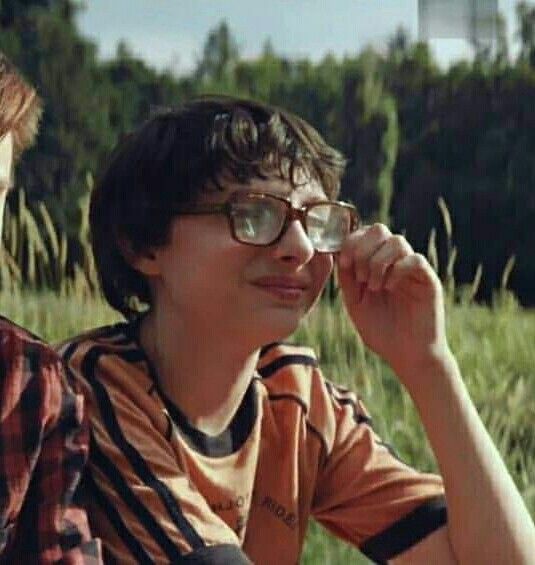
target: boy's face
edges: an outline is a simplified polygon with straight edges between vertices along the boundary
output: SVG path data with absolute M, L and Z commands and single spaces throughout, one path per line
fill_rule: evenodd
M 11 132 L 8 132 L 4 137 L 0 139 L 0 192 L 2 193 L 7 192 L 11 185 L 12 178 L 13 158 L 13 137 Z
M 290 335 L 319 297 L 333 266 L 332 254 L 315 252 L 301 224 L 295 220 L 278 242 L 266 247 L 255 247 L 238 242 L 232 238 L 227 219 L 223 214 L 216 215 L 178 216 L 171 225 L 170 241 L 165 247 L 155 249 L 148 266 L 157 307 L 172 311 L 190 327 L 198 324 L 199 331 L 215 332 L 225 339 L 245 339 L 258 346 Z M 203 195 L 202 203 L 222 203 L 235 190 L 255 191 L 290 197 L 294 206 L 302 206 L 312 201 L 327 199 L 321 187 L 316 181 L 307 182 L 293 189 L 289 182 L 279 179 L 252 179 L 249 185 L 229 184 L 225 191 Z M 277 284 L 268 277 L 286 277 L 280 284 L 300 284 L 303 288 L 292 292 L 277 291 Z

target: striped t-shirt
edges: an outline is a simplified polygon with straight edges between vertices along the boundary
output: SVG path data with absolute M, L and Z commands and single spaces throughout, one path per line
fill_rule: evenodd
M 82 487 L 93 533 L 102 539 L 110 562 L 123 563 L 263 563 L 292 564 L 298 563 L 309 518 L 313 517 L 334 534 L 359 548 L 371 559 L 381 563 L 407 549 L 447 522 L 443 483 L 439 476 L 417 472 L 404 464 L 374 432 L 366 409 L 355 395 L 325 379 L 313 351 L 307 347 L 276 343 L 263 347 L 253 379 L 228 429 L 217 436 L 209 436 L 191 426 L 178 407 L 167 399 L 157 384 L 157 377 L 137 338 L 137 324 L 122 323 L 91 332 L 67 342 L 60 349 L 68 368 L 83 387 L 92 427 L 90 461 Z

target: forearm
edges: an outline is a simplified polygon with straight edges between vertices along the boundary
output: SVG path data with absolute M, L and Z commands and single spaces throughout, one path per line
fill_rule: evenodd
M 464 385 L 456 362 L 452 355 L 416 370 L 406 382 L 433 383 L 429 387 L 413 386 L 409 391 L 419 412 L 439 465 L 445 484 L 448 509 L 448 526 L 451 543 L 460 563 L 526 564 L 535 562 L 535 528 L 527 510 L 497 450 L 482 423 Z

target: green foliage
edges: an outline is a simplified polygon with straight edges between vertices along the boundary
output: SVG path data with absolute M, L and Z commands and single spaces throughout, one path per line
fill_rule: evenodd
M 477 407 L 530 510 L 535 516 L 535 401 L 534 313 L 522 309 L 506 288 L 511 288 L 524 304 L 535 304 L 535 231 L 535 105 L 535 8 L 524 1 L 517 7 L 520 48 L 519 60 L 511 64 L 502 22 L 498 21 L 499 40 L 494 56 L 482 50 L 474 62 L 461 62 L 445 72 L 438 69 L 426 44 L 413 43 L 403 29 L 396 31 L 384 56 L 369 50 L 341 61 L 330 55 L 318 63 L 281 57 L 270 43 L 256 60 L 240 60 L 238 44 L 225 21 L 209 33 L 196 71 L 181 79 L 153 69 L 121 43 L 113 60 L 100 63 L 94 43 L 80 36 L 74 18 L 82 3 L 71 0 L 0 0 L 0 46 L 37 88 L 46 106 L 38 145 L 26 154 L 17 173 L 17 183 L 26 193 L 12 193 L 6 218 L 0 270 L 0 308 L 4 314 L 54 342 L 94 326 L 118 320 L 100 297 L 88 239 L 87 206 L 94 173 L 99 172 L 116 141 L 147 117 L 154 106 L 173 105 L 200 93 L 215 92 L 251 97 L 284 107 L 309 120 L 329 142 L 345 151 L 351 162 L 341 193 L 358 204 L 367 219 L 391 220 L 392 228 L 404 232 L 417 250 L 427 252 L 447 288 L 449 337 Z M 408 462 L 426 471 L 437 468 L 412 404 L 386 365 L 365 349 L 344 315 L 335 293 L 329 293 L 331 304 L 323 302 L 294 337 L 316 348 L 327 376 L 358 391 L 372 412 L 377 430 Z M 357 552 L 324 535 L 319 527 L 311 525 L 303 563 L 365 562 Z M 477 306 L 473 298 L 484 298 L 490 307 Z
M 492 307 L 483 307 L 469 301 L 457 305 L 451 298 L 447 300 L 448 337 L 476 407 L 499 450 L 531 514 L 535 518 L 535 490 L 532 485 L 535 474 L 535 338 L 535 313 L 522 309 L 510 293 L 504 292 L 495 296 Z M 382 438 L 395 446 L 401 457 L 410 464 L 423 471 L 437 471 L 436 463 L 411 400 L 384 363 L 366 349 L 352 328 L 340 302 L 331 305 L 321 302 L 291 339 L 297 342 L 311 345 L 319 355 L 321 365 L 326 377 L 351 388 L 359 394 L 372 414 L 375 428 Z M 48 340 L 56 342 L 96 326 L 118 321 L 118 316 L 97 296 L 89 298 L 71 290 L 67 295 L 29 292 L 0 293 L 0 312 Z M 349 560 L 356 563 L 369 563 L 358 552 L 333 538 L 315 524 L 311 524 L 302 561 L 306 564 L 343 563 Z M 58 321 L 57 312 L 63 313 Z
M 45 112 L 42 127 L 37 146 L 25 158 L 24 165 L 19 172 L 19 181 L 26 189 L 32 199 L 47 199 L 53 215 L 68 231 L 72 227 L 68 219 L 69 203 L 83 190 L 86 171 L 98 169 L 105 154 L 111 149 L 117 138 L 109 128 L 107 87 L 101 70 L 96 61 L 96 47 L 90 42 L 80 37 L 70 15 L 65 15 L 62 2 L 54 2 L 49 9 L 34 6 L 19 14 L 8 29 L 7 35 L 1 34 L 0 48 L 8 54 L 36 87 L 45 104 Z
M 116 57 L 102 66 L 106 81 L 110 86 L 108 103 L 110 124 L 118 139 L 144 121 L 150 114 L 153 108 L 176 105 L 193 92 L 191 82 L 186 79 L 178 81 L 168 72 L 159 73 L 150 67 L 142 60 L 134 56 L 126 42 L 120 42 L 117 48 Z
M 233 36 L 227 23 L 223 21 L 214 29 L 210 31 L 206 40 L 203 51 L 203 56 L 197 67 L 195 75 L 196 79 L 201 82 L 214 82 L 219 83 L 229 81 L 239 58 L 239 48 L 237 42 Z
M 78 295 L 94 296 L 98 291 L 98 279 L 89 239 L 88 212 L 89 201 L 88 192 L 78 200 L 78 227 L 75 240 L 78 247 L 78 260 L 72 263 L 68 263 L 68 240 L 66 232 L 55 224 L 44 202 L 38 202 L 31 206 L 27 204 L 25 192 L 21 190 L 12 193 L 5 212 L 4 233 L 4 242 L 1 250 L 2 260 L 0 264 L 0 286 L 4 291 L 17 292 L 22 288 L 28 290 L 46 289 L 56 291 L 63 295 L 74 289 Z M 92 184 L 92 176 L 87 176 L 88 189 Z
M 469 301 L 458 305 L 449 294 L 447 302 L 448 337 L 476 407 L 500 452 L 532 516 L 535 517 L 535 490 L 532 485 L 535 471 L 535 356 L 532 344 L 535 337 L 535 313 L 521 309 L 511 293 L 503 292 L 496 295 L 492 307 L 484 307 Z M 300 343 L 311 344 L 320 354 L 320 363 L 327 377 L 341 383 L 358 392 L 371 412 L 377 430 L 382 438 L 395 446 L 402 459 L 421 470 L 437 471 L 436 463 L 411 400 L 396 380 L 390 369 L 378 358 L 366 350 L 352 329 L 345 313 L 338 302 L 331 306 L 321 303 L 293 338 Z M 365 563 L 361 556 L 341 543 L 327 536 L 316 526 L 311 526 L 303 563 L 342 563 L 349 559 Z
M 520 44 L 519 61 L 523 63 L 528 64 L 533 68 L 535 65 L 535 7 L 527 2 L 522 1 L 517 4 L 516 12 L 519 24 L 517 35 L 520 40 Z
M 350 161 L 341 191 L 344 197 L 356 203 L 361 214 L 368 220 L 376 220 L 388 224 L 393 187 L 392 177 L 398 150 L 398 128 L 396 103 L 392 96 L 385 91 L 380 58 L 374 51 L 367 50 L 355 61 L 346 61 L 343 78 L 343 104 L 340 118 L 344 128 L 344 137 L 343 148 Z
M 535 255 L 531 248 L 535 233 L 534 165 L 535 133 L 535 69 L 533 63 L 535 44 L 535 8 L 522 1 L 517 10 L 521 49 L 518 61 L 510 62 L 503 19 L 497 18 L 498 39 L 495 52 L 481 52 L 474 62 L 463 62 L 443 72 L 434 63 L 428 45 L 412 42 L 406 31 L 398 28 L 383 55 L 369 49 L 341 60 L 329 55 L 319 62 L 282 58 L 268 41 L 258 59 L 241 60 L 239 44 L 224 20 L 209 32 L 196 70 L 181 79 L 155 70 L 134 55 L 125 43 L 120 44 L 112 61 L 99 62 L 95 45 L 79 35 L 74 18 L 82 3 L 71 0 L 4 0 L 0 5 L 0 45 L 36 86 L 45 103 L 45 115 L 37 146 L 26 154 L 17 174 L 17 184 L 26 190 L 28 204 L 42 229 L 39 202 L 44 202 L 60 241 L 66 237 L 66 263 L 51 281 L 52 288 L 58 288 L 58 274 L 90 269 L 86 264 L 87 236 L 80 233 L 81 215 L 88 197 L 88 173 L 99 174 L 111 149 L 123 135 L 149 116 L 154 107 L 174 105 L 202 93 L 223 93 L 259 99 L 287 108 L 311 122 L 330 143 L 344 151 L 350 162 L 342 186 L 342 198 L 355 201 L 366 221 L 388 221 L 394 230 L 404 232 L 415 249 L 426 252 L 433 227 L 438 269 L 444 279 L 450 270 L 460 284 L 471 284 L 477 272 L 482 274 L 476 297 L 490 302 L 509 257 L 516 256 L 509 283 L 524 305 L 535 304 Z M 11 270 L 19 270 L 20 282 L 35 286 L 27 277 L 34 269 L 19 251 Z M 444 232 L 437 203 L 441 197 L 455 218 L 451 237 Z M 49 229 L 41 233 L 45 246 L 53 245 Z M 460 251 L 451 265 L 448 245 Z
M 483 75 L 480 70 L 456 67 L 447 74 L 443 88 L 439 90 L 432 83 L 422 89 L 428 99 L 426 115 L 422 116 L 420 130 L 402 144 L 396 171 L 396 190 L 393 214 L 396 229 L 404 230 L 416 249 L 424 251 L 430 230 L 440 222 L 440 212 L 436 204 L 440 196 L 444 198 L 455 219 L 453 239 L 461 253 L 455 269 L 456 280 L 463 283 L 471 281 L 479 264 L 483 266 L 484 276 L 478 297 L 491 300 L 493 289 L 499 288 L 502 270 L 509 257 L 514 254 L 518 260 L 511 278 L 511 286 L 525 303 L 532 301 L 529 281 L 533 280 L 534 258 L 531 247 L 535 228 L 532 220 L 535 209 L 532 194 L 535 171 L 532 160 L 528 157 L 533 151 L 535 140 L 532 134 L 535 114 L 528 102 L 535 92 L 534 75 L 524 68 L 498 70 L 490 75 Z M 447 257 L 445 233 L 439 230 L 437 237 L 441 272 L 446 268 Z

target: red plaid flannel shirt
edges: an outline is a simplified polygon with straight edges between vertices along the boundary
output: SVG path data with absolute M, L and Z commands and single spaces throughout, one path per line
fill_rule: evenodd
M 73 504 L 73 496 L 88 454 L 88 431 L 83 416 L 83 397 L 79 394 L 75 394 L 57 354 L 38 339 L 0 316 L 0 563 L 36 563 L 95 564 L 102 563 L 100 541 L 91 538 L 85 512 Z

